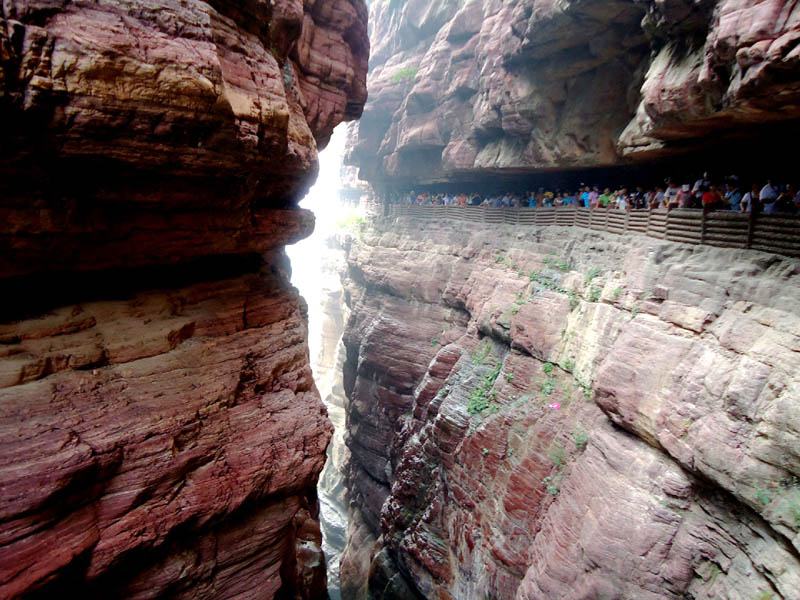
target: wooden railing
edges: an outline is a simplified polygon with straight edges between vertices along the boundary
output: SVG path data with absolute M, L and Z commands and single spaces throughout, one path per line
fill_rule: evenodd
M 414 206 L 390 205 L 385 207 L 387 215 L 436 220 L 450 220 L 479 223 L 539 226 L 571 226 L 617 234 L 637 234 L 670 241 L 734 248 L 747 248 L 791 256 L 800 256 L 800 217 L 759 213 L 742 213 L 730 211 L 705 211 L 701 209 L 641 210 L 592 209 L 580 207 L 536 208 L 494 208 L 482 206 Z

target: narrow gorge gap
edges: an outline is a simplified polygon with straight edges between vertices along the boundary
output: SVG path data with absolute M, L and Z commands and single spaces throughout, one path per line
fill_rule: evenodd
M 346 136 L 345 126 L 339 126 L 335 131 L 328 146 L 319 155 L 320 170 L 316 183 L 299 205 L 313 212 L 317 221 L 312 235 L 287 249 L 292 269 L 291 281 L 308 304 L 308 337 L 310 360 L 315 382 L 335 430 L 327 452 L 328 459 L 320 476 L 317 488 L 320 502 L 320 520 L 323 537 L 323 551 L 327 560 L 328 590 L 331 600 L 340 600 L 339 559 L 346 545 L 347 513 L 344 486 L 340 469 L 343 459 L 345 418 L 341 368 L 343 350 L 341 340 L 344 327 L 344 320 L 340 273 L 344 260 L 344 253 L 339 244 L 340 234 L 348 222 L 358 218 L 357 205 L 342 200 L 340 175 L 342 167 Z

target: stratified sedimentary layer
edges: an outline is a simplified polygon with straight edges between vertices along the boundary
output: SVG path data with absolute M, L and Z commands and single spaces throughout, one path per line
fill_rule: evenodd
M 464 598 L 571 599 L 796 598 L 800 583 L 800 422 L 800 362 L 799 261 L 752 251 L 709 248 L 551 227 L 538 229 L 424 222 L 401 219 L 376 223 L 350 245 L 345 296 L 352 311 L 344 336 L 348 354 L 344 367 L 350 456 L 346 471 L 351 500 L 350 542 L 341 568 L 344 598 Z
M 324 588 L 324 572 L 308 568 L 322 556 L 313 483 L 323 464 L 331 428 L 316 392 L 307 359 L 305 314 L 295 291 L 277 277 L 265 272 L 201 281 L 181 288 L 143 291 L 114 300 L 90 301 L 59 307 L 25 321 L 0 326 L 2 357 L 0 364 L 0 474 L 2 533 L 0 592 L 11 598 L 53 580 L 41 593 L 43 598 L 67 587 L 88 597 L 126 597 L 234 598 L 247 591 L 254 597 L 272 597 L 280 588 L 302 594 L 304 582 L 291 572 L 314 578 L 317 591 Z
M 754 135 L 754 126 L 800 118 L 800 49 L 800 10 L 794 1 L 774 0 L 635 1 L 631 0 L 445 0 L 433 3 L 413 0 L 372 3 L 370 25 L 373 47 L 369 85 L 371 92 L 349 161 L 360 167 L 362 178 L 378 185 L 460 180 L 484 172 L 522 173 L 550 169 L 602 167 L 683 153 L 730 136 Z M 782 147 L 779 136 L 773 136 L 769 147 Z
M 0 157 L 0 209 L 5 225 L 0 236 L 0 276 L 40 270 L 85 269 L 176 262 L 201 256 L 265 251 L 264 236 L 284 235 L 280 217 L 262 212 L 266 208 L 294 206 L 316 174 L 317 142 L 326 143 L 336 123 L 359 115 L 366 96 L 364 83 L 368 50 L 365 7 L 361 0 L 254 2 L 156 2 L 118 0 L 113 2 L 6 2 L 0 15 Z
M 0 5 L 0 283 L 4 291 L 0 321 L 0 597 L 25 598 L 317 598 L 324 594 L 325 580 L 315 487 L 332 429 L 309 372 L 304 304 L 290 284 L 284 246 L 310 234 L 314 217 L 295 205 L 317 173 L 317 152 L 340 121 L 358 117 L 364 104 L 368 46 L 364 0 L 115 1 L 10 0 Z

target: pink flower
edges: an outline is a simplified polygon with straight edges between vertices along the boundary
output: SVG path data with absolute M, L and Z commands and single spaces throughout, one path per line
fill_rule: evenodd
M 558 410 L 560 408 L 560 404 L 557 402 L 555 402 L 551 404 L 550 403 L 549 407 L 554 410 Z

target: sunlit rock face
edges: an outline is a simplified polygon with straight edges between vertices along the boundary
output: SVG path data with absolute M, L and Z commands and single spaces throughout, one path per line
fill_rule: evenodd
M 752 251 L 710 248 L 552 227 L 537 230 L 395 219 L 377 224 L 350 245 L 345 293 L 351 312 L 344 335 L 349 457 L 345 473 L 351 500 L 349 545 L 341 565 L 344 598 L 670 599 L 701 598 L 796 598 L 800 583 L 800 438 L 800 368 L 799 261 Z
M 371 34 L 374 44 L 369 82 L 371 93 L 350 159 L 370 182 L 399 184 L 456 180 L 486 172 L 523 173 L 539 170 L 609 166 L 679 154 L 709 143 L 710 131 L 719 137 L 749 135 L 754 125 L 800 118 L 800 82 L 796 41 L 800 32 L 800 10 L 794 2 L 745 0 L 668 1 L 443 0 L 439 2 L 376 2 L 371 5 Z
M 304 304 L 290 284 L 284 246 L 311 234 L 314 216 L 295 207 L 317 172 L 317 151 L 340 121 L 358 117 L 363 106 L 368 49 L 365 4 L 360 0 L 62 2 L 48 0 L 3 2 L 0 12 L 0 274 L 4 295 L 0 317 L 0 591 L 1 597 L 172 598 L 316 598 L 324 594 L 325 582 L 315 486 L 332 430 L 310 374 Z

